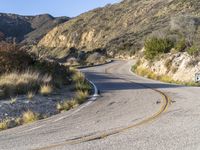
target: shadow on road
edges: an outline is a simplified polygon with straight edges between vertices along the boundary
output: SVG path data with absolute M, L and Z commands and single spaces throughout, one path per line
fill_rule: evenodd
M 119 77 L 114 77 L 113 74 L 104 74 L 96 72 L 84 72 L 88 78 L 94 82 L 95 83 L 99 90 L 108 91 L 118 90 L 139 89 L 145 89 L 152 88 L 156 89 L 169 88 L 176 88 L 185 87 L 180 85 L 176 85 L 165 83 L 157 83 L 152 81 L 152 83 L 138 78 L 134 76 L 126 75 L 119 75 Z M 117 74 L 116 76 L 118 76 Z

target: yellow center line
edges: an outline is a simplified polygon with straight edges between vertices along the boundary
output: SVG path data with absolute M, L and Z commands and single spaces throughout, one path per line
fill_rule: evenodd
M 45 147 L 37 149 L 38 150 L 43 150 L 50 149 L 67 145 L 68 144 L 72 145 L 81 143 L 95 140 L 102 139 L 115 134 L 121 133 L 133 128 L 149 123 L 153 121 L 159 117 L 162 113 L 167 111 L 168 108 L 171 103 L 171 101 L 169 97 L 163 92 L 153 88 L 145 86 L 145 85 L 138 83 L 133 82 L 134 83 L 142 86 L 152 90 L 157 93 L 161 95 L 162 97 L 162 104 L 160 108 L 156 113 L 149 117 L 139 122 L 128 126 L 123 128 L 117 129 L 111 129 L 107 131 L 97 132 L 96 134 L 92 135 L 88 135 L 79 137 L 75 139 L 67 140 L 61 143 L 52 145 Z M 109 73 L 109 69 L 114 68 L 111 66 L 105 70 L 105 73 Z M 129 81 L 131 82 L 133 81 Z

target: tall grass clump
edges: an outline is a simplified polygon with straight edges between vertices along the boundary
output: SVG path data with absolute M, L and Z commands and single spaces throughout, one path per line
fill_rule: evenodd
M 91 90 L 91 86 L 88 82 L 84 81 L 85 82 L 77 82 L 75 85 L 76 90 L 83 91 L 87 91 Z
M 71 75 L 68 67 L 65 66 L 53 61 L 49 61 L 41 59 L 37 59 L 35 55 L 33 54 L 28 53 L 22 46 L 22 45 L 11 44 L 4 42 L 0 42 L 0 97 L 2 98 L 20 94 L 26 94 L 30 91 L 32 91 L 37 94 L 37 93 L 42 85 L 51 85 L 54 87 L 59 88 L 66 84 L 69 84 L 70 82 Z
M 78 71 L 77 71 L 73 73 L 72 80 L 75 82 L 84 82 L 85 81 L 85 77 L 84 74 Z
M 90 89 L 91 91 L 91 86 L 86 79 L 83 73 L 80 72 L 74 69 L 70 69 L 70 70 L 72 73 L 73 74 L 72 77 L 73 84 L 75 85 L 75 91 L 76 91 L 74 99 L 70 100 L 64 100 L 63 102 L 57 103 L 56 107 L 59 112 L 66 111 L 76 107 L 81 104 L 85 102 L 87 99 L 89 95 Z
M 16 98 L 11 98 L 10 100 L 10 104 L 15 104 L 17 102 L 17 98 L 15 97 Z
M 28 71 L 30 70 L 23 72 L 19 73 L 17 72 L 7 73 L 0 76 L 0 88 L 3 92 L 4 96 L 11 96 L 19 94 L 24 94 L 30 91 L 37 91 L 40 87 L 40 86 L 44 84 L 48 84 L 51 83 L 52 79 L 53 78 L 49 75 L 43 75 L 36 71 Z
M 24 112 L 22 117 L 23 123 L 31 123 L 39 119 L 37 114 L 29 110 L 26 112 Z
M 88 91 L 77 91 L 75 96 L 75 100 L 79 103 L 77 104 L 81 104 L 85 102 L 89 95 Z
M 5 119 L 7 120 L 2 120 L 0 123 L 0 131 L 4 130 L 8 128 L 9 120 Z
M 53 87 L 50 85 L 42 85 L 40 88 L 40 94 L 41 94 L 45 96 L 46 96 L 52 93 L 53 91 Z
M 30 90 L 27 94 L 27 98 L 30 100 L 32 100 L 33 99 L 35 95 L 34 92 L 30 92 Z
M 0 131 L 4 130 L 18 126 L 22 124 L 21 120 L 23 119 L 19 118 L 15 118 L 17 119 L 12 120 L 14 119 L 5 119 L 1 121 L 0 122 Z
M 73 73 L 72 79 L 75 85 L 75 89 L 78 91 L 90 91 L 91 90 L 91 86 L 86 79 L 84 74 L 78 71 L 77 71 Z
M 58 111 L 62 112 L 63 111 L 67 111 L 78 106 L 79 105 L 77 101 L 75 100 L 69 100 L 71 101 L 67 100 L 64 100 L 64 101 L 57 104 L 56 107 Z

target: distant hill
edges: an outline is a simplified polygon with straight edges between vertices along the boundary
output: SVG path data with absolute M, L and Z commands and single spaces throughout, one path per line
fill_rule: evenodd
M 5 39 L 13 42 L 14 38 L 16 42 L 31 43 L 36 43 L 47 33 L 53 28 L 56 26 L 69 20 L 69 18 L 67 17 L 56 17 L 56 18 L 48 14 L 39 15 L 35 16 L 22 16 L 14 14 L 12 14 L 0 13 L 0 41 L 2 38 L 2 32 L 4 35 L 4 41 Z
M 143 47 L 144 39 L 148 36 L 157 32 L 157 35 L 162 35 L 170 33 L 175 34 L 175 39 L 178 34 L 172 29 L 177 28 L 184 37 L 188 33 L 194 33 L 193 40 L 197 42 L 200 37 L 199 31 L 200 31 L 199 25 L 200 25 L 200 0 L 125 0 L 120 3 L 112 5 L 108 5 L 102 8 L 98 8 L 83 14 L 55 28 L 46 35 L 39 43 L 39 47 L 47 48 L 45 53 L 54 56 L 58 52 L 63 55 L 62 51 L 67 54 L 67 49 L 74 47 L 81 50 L 91 51 L 95 49 L 100 48 L 106 49 L 110 53 L 119 53 L 117 52 L 133 53 Z M 194 30 L 191 32 L 187 29 L 190 29 L 190 22 Z M 50 53 L 52 51 L 55 53 Z

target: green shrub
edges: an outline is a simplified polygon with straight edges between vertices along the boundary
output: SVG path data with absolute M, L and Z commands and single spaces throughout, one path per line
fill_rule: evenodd
M 189 55 L 193 56 L 198 55 L 198 54 L 200 50 L 195 46 L 191 46 L 193 47 L 190 47 L 187 51 Z
M 186 42 L 185 38 L 181 38 L 180 40 L 176 42 L 175 46 L 175 50 L 178 52 L 183 52 L 185 50 L 186 46 Z
M 153 59 L 160 54 L 165 53 L 171 52 L 170 51 L 173 46 L 173 42 L 170 40 L 166 38 L 161 38 L 153 37 L 148 39 L 145 42 L 145 56 L 146 58 L 151 60 Z

